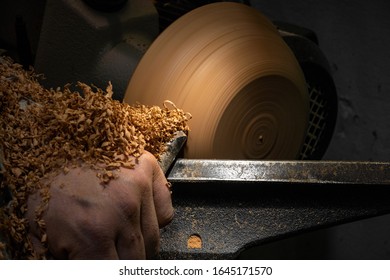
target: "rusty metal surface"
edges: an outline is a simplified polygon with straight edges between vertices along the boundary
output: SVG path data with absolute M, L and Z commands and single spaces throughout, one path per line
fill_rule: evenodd
M 179 159 L 174 165 L 167 178 L 173 183 L 173 202 L 175 209 L 175 217 L 172 223 L 161 231 L 161 259 L 235 259 L 243 249 L 308 231 L 384 214 L 390 213 L 390 185 L 390 164 L 378 162 L 332 162 L 240 161 L 198 160 Z M 187 241 L 193 234 L 202 239 L 202 248 L 187 248 Z
M 274 183 L 331 184 L 361 184 L 368 185 L 373 184 L 390 185 L 390 163 L 386 162 L 324 161 L 262 161 L 240 160 L 196 160 L 181 159 L 177 160 L 167 178 L 172 182 L 260 182 Z

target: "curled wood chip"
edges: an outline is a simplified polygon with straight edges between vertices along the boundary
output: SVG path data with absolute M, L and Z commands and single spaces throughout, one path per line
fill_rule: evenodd
M 138 104 L 131 106 L 112 99 L 113 88 L 110 82 L 106 91 L 80 82 L 76 85 L 81 89 L 81 93 L 70 90 L 69 85 L 55 89 L 46 89 L 38 82 L 43 76 L 35 74 L 33 70 L 27 71 L 7 57 L 0 57 L 0 141 L 1 159 L 3 163 L 3 178 L 0 188 L 9 188 L 13 198 L 7 207 L 1 211 L 0 224 L 7 229 L 12 241 L 13 258 L 46 258 L 48 255 L 37 255 L 33 250 L 30 241 L 27 237 L 28 223 L 24 217 L 27 210 L 27 201 L 28 195 L 39 190 L 44 202 L 36 211 L 37 215 L 36 222 L 41 230 L 41 241 L 46 246 L 47 240 L 44 222 L 41 218 L 50 197 L 48 187 L 42 183 L 44 177 L 55 172 L 68 172 L 71 167 L 77 166 L 82 162 L 94 168 L 103 185 L 116 177 L 115 169 L 120 167 L 134 168 L 137 159 L 146 149 L 158 158 L 164 152 L 165 146 L 177 131 L 188 131 L 188 122 L 190 115 L 178 108 L 170 101 L 163 102 L 163 108 Z

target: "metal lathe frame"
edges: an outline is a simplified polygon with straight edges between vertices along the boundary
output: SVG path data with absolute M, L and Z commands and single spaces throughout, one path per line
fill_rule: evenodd
M 276 161 L 192 160 L 178 159 L 168 174 L 168 179 L 173 185 L 173 204 L 175 208 L 175 217 L 172 223 L 161 231 L 161 259 L 227 259 L 236 258 L 241 251 L 253 246 L 276 240 L 307 231 L 380 215 L 390 213 L 390 163 L 386 162 Z M 197 236 L 201 241 L 201 248 L 188 248 L 187 241 L 192 236 Z

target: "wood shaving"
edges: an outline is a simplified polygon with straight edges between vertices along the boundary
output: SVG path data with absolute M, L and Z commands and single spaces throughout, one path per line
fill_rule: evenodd
M 29 222 L 24 218 L 27 210 L 26 202 L 29 194 L 39 191 L 44 201 L 37 211 L 36 221 L 41 230 L 41 241 L 47 247 L 47 237 L 45 231 L 45 222 L 41 217 L 50 198 L 49 188 L 41 182 L 43 178 L 54 172 L 68 172 L 70 167 L 76 166 L 83 162 L 96 169 L 96 173 L 103 185 L 116 177 L 115 170 L 120 167 L 133 168 L 137 163 L 137 159 L 146 149 L 158 158 L 164 152 L 166 144 L 177 131 L 188 131 L 188 122 L 190 115 L 179 109 L 167 100 L 163 107 L 136 104 L 131 106 L 112 99 L 113 88 L 111 84 L 104 90 L 79 82 L 77 85 L 81 92 L 71 91 L 69 85 L 55 89 L 46 89 L 38 82 L 44 77 L 31 70 L 27 71 L 7 57 L 0 57 L 0 161 L 3 165 L 1 173 L 3 177 L 0 188 L 8 188 L 13 196 L 11 202 L 0 210 L 0 226 L 10 235 L 12 257 L 16 259 L 40 259 L 48 257 L 48 252 L 43 255 L 36 255 L 27 236 Z
M 1 242 L 0 243 L 0 260 L 4 260 L 8 257 L 6 257 L 7 255 L 5 249 L 6 251 L 6 247 L 5 243 Z

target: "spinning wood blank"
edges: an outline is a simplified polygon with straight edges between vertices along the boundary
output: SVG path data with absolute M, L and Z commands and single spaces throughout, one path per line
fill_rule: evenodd
M 193 118 L 189 123 L 191 129 L 185 150 L 185 158 L 251 159 L 297 159 L 306 131 L 309 110 L 308 105 L 309 99 L 303 74 L 292 52 L 282 39 L 277 30 L 270 21 L 256 10 L 242 4 L 225 2 L 221 2 L 203 6 L 184 15 L 167 28 L 153 43 L 139 63 L 130 81 L 123 101 L 132 104 L 138 102 L 148 105 L 162 105 L 165 100 L 171 100 L 178 107 L 192 114 Z

